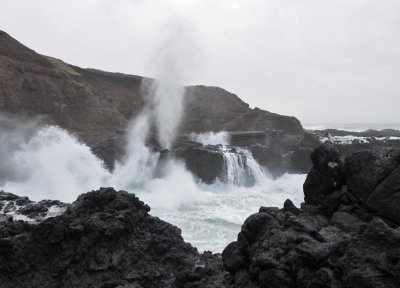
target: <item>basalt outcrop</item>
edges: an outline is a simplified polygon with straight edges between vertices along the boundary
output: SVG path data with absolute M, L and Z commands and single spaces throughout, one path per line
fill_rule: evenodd
M 109 187 L 81 195 L 63 214 L 36 222 L 14 221 L 12 215 L 0 222 L 0 287 L 151 287 L 173 287 L 177 276 L 185 272 L 193 270 L 200 259 L 197 250 L 183 241 L 180 229 L 148 214 L 150 208 L 133 195 L 122 191 L 118 192 Z M 3 193 L 0 197 L 8 197 L 10 201 L 18 200 L 15 195 Z
M 230 286 L 235 287 L 324 287 L 330 288 L 343 287 L 399 287 L 400 250 L 398 244 L 400 240 L 400 217 L 398 201 L 400 194 L 398 187 L 400 176 L 398 172 L 399 164 L 399 149 L 368 151 L 354 154 L 345 159 L 339 150 L 331 143 L 326 143 L 312 152 L 313 167 L 304 184 L 305 201 L 300 208 L 295 207 L 288 199 L 283 208 L 261 207 L 259 212 L 250 216 L 244 223 L 236 241 L 228 245 L 222 253 L 223 265 L 230 273 Z
M 372 129 L 360 132 L 353 131 L 349 131 L 333 129 L 326 129 L 322 130 L 307 131 L 320 138 L 323 142 L 327 140 L 335 144 L 340 149 L 343 154 L 347 156 L 359 151 L 369 150 L 380 147 L 381 148 L 392 148 L 400 146 L 400 131 L 395 129 L 373 130 Z

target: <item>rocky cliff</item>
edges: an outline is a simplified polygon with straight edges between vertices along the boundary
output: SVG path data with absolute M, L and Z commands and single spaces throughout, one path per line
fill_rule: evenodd
M 146 99 L 145 93 L 141 89 L 143 77 L 116 73 L 110 73 L 92 69 L 85 69 L 65 63 L 57 59 L 41 55 L 26 47 L 4 32 L 0 31 L 0 113 L 18 114 L 30 118 L 38 115 L 45 116 L 48 122 L 57 124 L 76 134 L 84 141 L 92 147 L 113 137 L 123 134 L 130 119 L 139 113 L 143 109 Z M 217 87 L 195 86 L 186 88 L 185 103 L 185 112 L 180 129 L 180 133 L 184 133 L 208 131 L 240 131 L 276 129 L 285 131 L 289 134 L 299 135 L 304 133 L 301 124 L 296 118 L 284 116 L 257 109 L 252 109 L 235 95 Z

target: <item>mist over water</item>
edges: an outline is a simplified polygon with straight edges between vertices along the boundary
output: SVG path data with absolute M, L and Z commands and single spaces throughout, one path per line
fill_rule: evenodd
M 133 189 L 141 186 L 153 178 L 153 174 L 158 162 L 159 154 L 151 150 L 151 148 L 146 146 L 146 141 L 150 131 L 150 115 L 146 110 L 138 116 L 130 125 L 130 128 L 128 129 L 126 153 L 122 162 L 116 162 L 114 170 L 110 180 L 110 186 L 117 187 L 123 187 L 126 189 Z
M 177 132 L 178 126 L 182 117 L 183 109 L 183 97 L 185 92 L 185 88 L 167 82 L 155 81 L 153 85 L 154 95 L 153 104 L 154 102 L 154 110 L 153 112 L 156 123 L 158 139 L 160 146 L 165 149 L 171 148 Z
M 172 159 L 162 166 L 162 171 L 155 177 L 154 172 L 158 164 L 159 154 L 146 146 L 145 132 L 149 130 L 148 117 L 144 114 L 137 117 L 131 129 L 126 160 L 117 164 L 113 172 L 106 171 L 102 161 L 92 154 L 89 147 L 79 141 L 65 130 L 55 126 L 45 126 L 40 128 L 30 137 L 20 137 L 17 145 L 7 145 L 7 141 L 15 143 L 15 138 L 4 138 L 4 147 L 11 147 L 3 163 L 8 163 L 14 176 L 0 184 L 0 189 L 29 197 L 34 200 L 55 199 L 71 203 L 82 193 L 102 187 L 112 186 L 116 189 L 126 190 L 135 194 L 152 207 L 151 213 L 181 228 L 185 239 L 201 250 L 211 250 L 219 253 L 229 242 L 234 240 L 245 218 L 258 210 L 260 206 L 281 206 L 288 197 L 297 205 L 302 201 L 302 185 L 306 175 L 285 175 L 275 181 L 269 177 L 250 155 L 244 163 L 242 158 L 226 149 L 227 178 L 218 180 L 212 185 L 203 184 L 188 171 L 183 163 Z M 241 181 L 241 177 L 248 177 L 250 173 L 256 181 L 250 186 Z M 4 135 L 5 131 L 1 131 L 0 135 Z M 221 135 L 216 136 L 222 139 Z M 221 149 L 225 149 L 221 144 Z
M 34 200 L 49 199 L 57 199 L 66 202 L 72 202 L 82 193 L 102 187 L 109 186 L 134 193 L 152 208 L 151 213 L 181 228 L 185 239 L 201 250 L 211 250 L 219 253 L 227 244 L 235 239 L 245 218 L 258 210 L 260 206 L 282 206 L 285 199 L 290 198 L 296 204 L 301 203 L 304 175 L 286 175 L 276 180 L 269 177 L 267 172 L 259 165 L 247 149 L 229 147 L 230 138 L 228 132 L 194 134 L 190 135 L 191 139 L 204 145 L 218 145 L 224 156 L 224 174 L 211 185 L 204 184 L 186 169 L 185 164 L 175 159 L 169 159 L 160 164 L 160 153 L 146 143 L 155 131 L 159 147 L 169 149 L 174 142 L 183 115 L 185 89 L 178 84 L 190 75 L 189 70 L 195 66 L 197 46 L 193 40 L 194 36 L 188 25 L 180 20 L 174 20 L 168 25 L 155 58 L 157 80 L 144 79 L 142 88 L 147 101 L 143 110 L 128 126 L 126 153 L 122 161 L 115 163 L 114 171 L 108 171 L 101 160 L 96 157 L 87 146 L 65 130 L 55 126 L 38 126 L 29 133 L 20 125 L 6 131 L 0 127 L 0 135 L 3 139 L 1 154 L 4 158 L 0 167 L 0 171 L 7 171 L 0 182 L 0 189 L 29 197 Z
M 225 132 L 221 132 L 215 133 L 217 132 L 206 132 L 204 133 L 191 133 L 190 138 L 192 141 L 200 143 L 204 145 L 219 145 L 217 144 L 225 145 L 229 145 L 230 141 L 230 137 L 229 133 Z
M 202 52 L 200 40 L 201 36 L 191 22 L 180 17 L 172 17 L 165 24 L 159 34 L 159 39 L 155 47 L 150 65 L 152 68 L 154 77 L 158 80 L 143 82 L 144 89 L 148 90 L 148 94 L 151 98 L 152 116 L 155 122 L 159 144 L 163 148 L 169 149 L 174 141 L 183 113 L 185 89 L 182 84 L 194 79 L 197 70 L 200 69 L 201 64 Z
M 67 202 L 73 202 L 79 194 L 105 185 L 110 177 L 111 174 L 105 169 L 103 163 L 91 152 L 90 148 L 82 144 L 75 138 L 70 135 L 67 131 L 56 126 L 45 126 L 37 131 L 31 138 L 24 136 L 18 136 L 18 130 L 13 132 L 15 138 L 3 139 L 3 147 L 8 147 L 7 156 L 3 157 L 2 167 L 6 162 L 9 174 L 8 179 L 3 179 L 3 183 L 0 187 L 1 190 L 12 192 L 16 194 L 29 197 L 34 200 L 51 199 L 56 199 Z M 17 144 L 13 147 L 9 142 Z

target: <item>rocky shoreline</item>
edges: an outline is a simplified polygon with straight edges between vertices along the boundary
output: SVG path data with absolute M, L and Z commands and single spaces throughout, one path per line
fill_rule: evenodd
M 400 211 L 399 205 L 400 187 L 400 149 L 381 149 L 356 153 L 346 158 L 331 144 L 326 143 L 312 152 L 313 167 L 304 184 L 305 202 L 299 210 L 287 199 L 283 209 L 261 207 L 259 213 L 250 216 L 244 223 L 236 241 L 228 245 L 222 254 L 225 267 L 233 276 L 233 287 L 392 287 L 400 287 L 399 269 Z
M 107 188 L 83 194 L 71 205 L 46 201 L 34 203 L 27 199 L 4 192 L 0 194 L 1 215 L 0 228 L 0 287 L 213 287 L 330 287 L 400 287 L 400 179 L 400 148 L 378 148 L 355 153 L 346 157 L 331 143 L 327 142 L 314 150 L 311 156 L 313 165 L 304 184 L 305 202 L 298 209 L 287 199 L 282 209 L 274 207 L 261 207 L 258 213 L 249 216 L 243 225 L 237 239 L 226 247 L 222 254 L 201 253 L 183 240 L 180 229 L 149 214 L 150 208 L 132 194 Z M 53 206 L 65 207 L 66 211 L 58 216 L 46 218 L 46 213 Z M 24 215 L 34 220 L 29 222 L 12 218 L 12 213 Z
M 245 221 L 236 240 L 228 245 L 221 254 L 200 253 L 182 238 L 180 229 L 149 214 L 151 208 L 128 192 L 105 188 L 83 194 L 72 204 L 49 200 L 37 202 L 6 192 L 0 191 L 0 288 L 41 287 L 165 288 L 169 287 L 200 288 L 223 287 L 351 288 L 400 288 L 400 132 L 395 130 L 355 132 L 333 130 L 305 131 L 298 119 L 250 107 L 237 96 L 217 87 L 194 86 L 186 88 L 183 119 L 174 145 L 168 150 L 162 150 L 153 133 L 149 137 L 147 146 L 160 153 L 160 162 L 171 157 L 182 160 L 188 169 L 197 179 L 209 184 L 222 177 L 225 167 L 224 153 L 233 153 L 244 167 L 250 156 L 274 178 L 287 173 L 308 173 L 304 188 L 304 203 L 298 208 L 288 199 L 281 209 L 276 207 L 262 207 Z M 22 142 L 26 142 L 42 125 L 57 125 L 72 133 L 103 161 L 110 171 L 126 152 L 126 131 L 131 120 L 140 114 L 148 100 L 142 86 L 143 77 L 81 68 L 51 57 L 41 55 L 26 47 L 4 32 L 0 30 L 0 129 L 10 148 L 16 145 L 16 135 L 22 131 Z M 204 145 L 191 139 L 188 135 L 211 131 L 229 131 L 230 145 Z M 7 159 L 8 149 L 3 149 L 0 154 L 6 160 L 0 172 L 0 183 L 19 175 L 11 175 Z M 250 177 L 247 181 L 250 187 L 255 182 Z

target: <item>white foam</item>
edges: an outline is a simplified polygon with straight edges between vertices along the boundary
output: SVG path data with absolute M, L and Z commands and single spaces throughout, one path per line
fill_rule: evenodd
M 242 224 L 247 217 L 259 210 L 260 206 L 267 206 L 282 207 L 285 200 L 289 198 L 293 201 L 295 205 L 299 205 L 303 200 L 302 185 L 305 179 L 306 175 L 294 175 L 286 174 L 276 180 L 270 180 L 252 187 L 241 187 L 219 183 L 211 185 L 202 185 L 198 188 L 207 195 L 202 199 L 175 209 L 169 209 L 165 207 L 155 207 L 151 213 L 181 228 L 184 239 L 196 247 L 201 251 L 208 250 L 215 252 L 222 252 L 223 248 L 230 242 L 235 240 Z
M 224 131 L 220 132 L 216 132 L 218 133 L 213 132 L 197 133 L 192 133 L 190 134 L 190 138 L 192 141 L 200 143 L 204 145 L 229 145 L 230 143 L 230 136 L 228 132 Z
M 149 117 L 148 113 L 141 113 L 135 120 L 129 130 L 128 139 L 128 144 L 126 148 L 126 154 L 122 162 L 117 162 L 115 165 L 115 169 L 108 182 L 110 186 L 117 188 L 129 190 L 142 185 L 153 178 L 153 173 L 158 161 L 159 155 L 158 153 L 154 153 L 150 148 L 146 146 L 146 139 L 149 132 Z
M 9 181 L 0 189 L 27 196 L 34 200 L 49 198 L 70 202 L 76 199 L 79 194 L 104 186 L 112 186 L 116 189 L 123 189 L 136 194 L 152 208 L 152 214 L 181 228 L 185 239 L 202 250 L 211 250 L 218 253 L 231 241 L 235 239 L 245 218 L 258 210 L 260 206 L 282 206 L 285 199 L 290 198 L 296 205 L 302 201 L 302 185 L 305 175 L 285 175 L 275 181 L 269 178 L 247 150 L 238 148 L 239 154 L 231 152 L 227 147 L 221 146 L 227 160 L 229 180 L 225 183 L 220 180 L 211 185 L 200 183 L 186 170 L 183 164 L 175 161 L 167 162 L 155 178 L 154 172 L 159 155 L 145 146 L 145 135 L 148 128 L 147 115 L 138 118 L 130 136 L 128 153 L 125 161 L 118 163 L 115 171 L 111 174 L 103 167 L 103 163 L 91 153 L 90 149 L 64 130 L 55 126 L 44 127 L 29 141 L 20 145 L 20 149 L 13 152 L 12 158 L 15 164 L 15 172 L 24 176 L 17 180 Z M 250 172 L 256 180 L 254 187 L 245 187 L 240 179 Z M 46 217 L 52 217 L 63 212 L 63 208 L 52 207 Z M 30 221 L 27 217 L 15 215 L 18 219 Z
M 45 216 L 44 219 L 45 219 L 58 216 L 64 213 L 67 209 L 67 207 L 61 207 L 57 205 L 51 205 L 53 206 L 49 207 L 48 211 Z
M 326 141 L 330 141 L 335 144 L 340 144 L 347 145 L 351 144 L 356 141 L 360 143 L 370 143 L 373 141 L 381 141 L 383 142 L 391 140 L 400 140 L 400 137 L 396 137 L 392 136 L 388 137 L 366 137 L 360 136 L 346 135 L 344 136 L 339 136 L 321 137 L 320 140 L 322 143 Z
M 308 130 L 319 130 L 334 129 L 348 131 L 357 132 L 361 132 L 366 131 L 372 129 L 372 130 L 376 130 L 391 129 L 400 130 L 400 123 L 344 123 L 312 124 L 304 124 L 303 122 L 303 127 Z
M 29 196 L 32 200 L 51 199 L 57 199 L 66 202 L 73 202 L 79 194 L 105 185 L 111 174 L 103 167 L 103 162 L 94 155 L 87 146 L 79 142 L 76 138 L 71 136 L 67 131 L 56 126 L 46 126 L 39 130 L 37 134 L 26 143 L 21 143 L 20 148 L 12 153 L 10 156 L 13 167 L 11 167 L 19 178 L 17 180 L 7 181 L 0 190 L 9 191 L 16 194 Z

